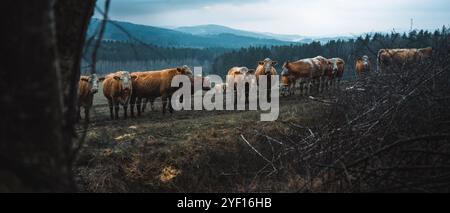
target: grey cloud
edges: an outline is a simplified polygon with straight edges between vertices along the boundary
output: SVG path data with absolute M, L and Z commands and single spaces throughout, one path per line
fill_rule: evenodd
M 269 0 L 208 0 L 207 0 L 111 0 L 110 14 L 114 19 L 114 16 L 130 16 L 145 15 L 153 13 L 163 13 L 169 11 L 201 8 L 205 6 L 209 6 L 219 4 L 229 4 L 238 5 L 259 2 L 264 2 Z M 96 3 L 100 8 L 104 8 L 103 7 L 105 0 L 100 0 Z

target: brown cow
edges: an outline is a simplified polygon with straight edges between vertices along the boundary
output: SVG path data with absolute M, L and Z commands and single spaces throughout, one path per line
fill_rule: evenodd
M 277 75 L 277 72 L 275 68 L 274 67 L 277 63 L 276 61 L 272 61 L 270 58 L 266 58 L 264 61 L 260 61 L 259 60 L 258 65 L 255 71 L 255 74 L 257 82 L 259 81 L 259 76 L 264 75 L 270 76 L 275 75 Z
M 124 117 L 127 118 L 127 111 L 130 98 L 132 94 L 133 89 L 132 84 L 132 79 L 135 78 L 131 76 L 129 72 L 125 71 L 118 71 L 118 72 L 108 75 L 105 79 L 103 83 L 103 92 L 105 97 L 107 98 L 110 110 L 110 115 L 111 119 L 119 119 L 119 105 L 122 105 L 124 110 Z M 115 109 L 115 114 L 113 113 Z
M 320 73 L 322 73 L 322 76 L 318 78 L 314 79 L 314 80 L 319 82 L 318 92 L 319 91 L 320 92 L 324 90 L 324 88 L 328 88 L 327 85 L 328 82 L 331 83 L 333 70 L 332 63 L 331 61 L 327 59 L 322 56 L 315 56 L 317 57 L 313 58 L 312 59 Z
M 197 76 L 195 76 L 191 81 L 191 92 L 193 95 L 196 91 L 194 85 L 195 81 L 194 79 L 199 80 L 202 82 L 202 86 L 201 89 L 202 91 L 206 91 L 211 90 L 211 84 L 208 78 Z M 147 106 L 148 102 L 150 102 L 152 112 L 154 109 L 154 104 L 155 98 L 144 98 L 146 99 L 142 99 L 142 103 L 141 112 L 144 113 Z M 135 74 L 134 72 L 133 74 Z M 139 100 L 138 102 L 140 102 Z
M 254 70 L 250 70 L 246 67 L 232 67 L 228 72 L 227 76 L 231 77 L 230 78 L 230 81 L 226 80 L 229 85 L 234 85 L 234 89 L 236 90 L 237 85 L 239 82 L 240 81 L 245 80 L 245 76 L 246 77 L 249 75 L 254 73 Z
M 383 72 L 389 66 L 398 65 L 396 66 L 411 65 L 420 62 L 432 57 L 432 53 L 433 51 L 431 47 L 416 49 L 415 48 L 411 49 L 379 49 L 377 60 L 378 60 L 378 71 Z
M 335 87 L 338 88 L 339 88 L 339 86 L 343 77 L 345 69 L 345 62 L 343 59 L 339 58 L 331 58 L 333 59 L 329 59 L 329 61 L 331 64 L 332 74 L 333 72 L 334 76 L 333 81 L 335 81 Z
M 264 75 L 267 76 L 267 93 L 268 101 L 271 101 L 271 95 L 270 97 L 271 91 L 271 80 L 272 76 L 276 76 L 277 74 L 277 72 L 275 68 L 274 67 L 277 63 L 277 61 L 274 61 L 269 58 L 264 59 L 266 60 L 260 61 L 259 60 L 258 65 L 255 71 L 255 74 L 256 84 L 259 85 L 259 77 Z
M 284 76 L 282 72 L 281 78 L 281 82 L 280 86 L 281 90 L 281 94 L 284 96 L 288 96 L 296 94 L 295 93 L 295 82 L 296 80 L 294 76 L 292 75 L 287 75 L 286 73 Z
M 363 74 L 368 73 L 371 71 L 371 64 L 368 56 L 366 55 L 365 55 L 362 57 L 357 59 L 356 62 L 355 69 L 358 76 L 361 77 Z
M 173 111 L 171 104 L 171 96 L 178 88 L 171 87 L 171 84 L 174 77 L 178 75 L 188 75 L 192 80 L 192 72 L 190 68 L 186 66 L 179 68 L 175 68 L 158 71 L 151 71 L 134 74 L 133 72 L 132 76 L 136 78 L 133 81 L 133 87 L 134 91 L 131 102 L 131 113 L 134 117 L 134 106 L 137 105 L 137 112 L 139 116 L 141 113 L 141 104 L 143 98 L 147 98 L 151 100 L 161 97 L 163 106 L 162 107 L 162 111 L 164 115 L 166 111 L 167 102 L 169 102 L 169 112 L 172 113 Z
M 283 76 L 290 76 L 290 82 L 289 80 L 290 85 L 295 85 L 296 81 L 300 79 L 304 79 L 306 85 L 304 85 L 307 89 L 306 93 L 310 95 L 310 91 L 311 85 L 313 80 L 320 80 L 324 74 L 321 66 L 318 66 L 322 63 L 319 59 L 311 58 L 299 60 L 295 62 L 290 62 L 288 61 L 283 64 L 283 70 L 281 74 Z
M 89 76 L 81 76 L 79 81 L 78 98 L 77 110 L 78 120 L 81 119 L 81 107 L 83 107 L 85 112 L 85 121 L 88 122 L 89 120 L 89 116 L 90 108 L 92 107 L 94 94 L 98 93 L 99 83 L 100 79 L 98 78 L 96 74 L 93 74 Z

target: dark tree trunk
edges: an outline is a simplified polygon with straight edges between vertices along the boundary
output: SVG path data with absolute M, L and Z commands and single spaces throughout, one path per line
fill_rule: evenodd
M 95 0 L 83 1 L 60 1 L 56 2 L 51 0 L 17 1 L 7 0 L 8 8 L 2 12 L 2 35 L 1 44 L 2 70 L 0 74 L 0 103 L 3 115 L 0 120 L 0 191 L 7 192 L 64 192 L 76 190 L 71 169 L 71 149 L 74 136 L 73 118 L 76 89 L 75 82 L 79 75 L 79 60 L 84 41 L 87 21 L 92 14 L 93 7 Z
M 87 29 L 95 7 L 95 0 L 59 0 L 54 4 L 54 9 L 56 24 L 56 30 L 58 57 L 61 70 L 61 77 L 63 97 L 63 106 L 64 122 L 63 130 L 65 135 L 72 136 L 72 139 L 76 139 L 76 135 L 74 131 L 74 125 L 77 120 L 77 108 L 76 108 L 78 84 L 80 75 L 80 68 L 81 60 Z M 72 149 L 72 141 L 68 140 L 65 144 L 68 152 Z M 70 167 L 73 159 L 72 153 L 68 162 Z

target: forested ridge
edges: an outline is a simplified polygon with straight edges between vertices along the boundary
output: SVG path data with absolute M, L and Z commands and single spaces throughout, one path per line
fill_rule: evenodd
M 203 66 L 204 73 L 213 74 L 226 75 L 228 69 L 234 66 L 246 66 L 250 68 L 255 68 L 258 61 L 268 57 L 279 62 L 276 68 L 280 69 L 283 63 L 288 60 L 292 61 L 321 55 L 328 58 L 335 57 L 343 58 L 347 63 L 345 78 L 350 78 L 354 76 L 354 61 L 363 55 L 368 55 L 374 64 L 376 61 L 376 55 L 379 49 L 384 48 L 415 48 L 431 46 L 438 51 L 449 51 L 439 48 L 437 44 L 448 35 L 449 29 L 445 26 L 440 29 L 433 32 L 422 30 L 414 30 L 408 33 L 400 33 L 394 32 L 387 34 L 378 33 L 368 34 L 347 40 L 333 40 L 324 44 L 317 42 L 313 42 L 308 44 L 288 45 L 290 46 L 253 47 L 237 49 L 217 48 L 185 48 L 163 47 L 143 43 L 134 41 L 115 41 L 107 40 L 103 41 L 98 53 L 98 67 L 100 73 L 106 73 L 115 71 L 120 69 L 132 71 L 143 70 L 153 70 L 182 65 L 197 66 Z M 88 55 L 92 48 L 91 46 L 87 45 L 85 51 Z M 88 68 L 88 62 L 84 60 L 84 67 Z

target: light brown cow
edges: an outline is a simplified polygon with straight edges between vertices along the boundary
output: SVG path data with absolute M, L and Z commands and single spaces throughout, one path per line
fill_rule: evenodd
M 132 84 L 132 79 L 135 78 L 131 76 L 129 72 L 125 71 L 119 71 L 109 75 L 105 77 L 103 84 L 103 95 L 107 98 L 110 110 L 110 115 L 111 119 L 119 119 L 119 106 L 122 105 L 124 110 L 124 118 L 128 117 L 127 116 L 127 112 L 128 106 L 132 93 L 133 89 Z M 115 110 L 115 115 L 114 113 Z
M 315 56 L 317 57 L 313 58 L 312 59 L 320 73 L 322 73 L 322 76 L 316 79 L 314 79 L 314 81 L 318 82 L 318 92 L 322 92 L 325 88 L 327 88 L 328 83 L 331 83 L 331 80 L 334 78 L 330 78 L 330 74 L 331 75 L 333 71 L 332 62 L 328 59 L 322 56 Z
M 356 62 L 355 69 L 358 76 L 360 77 L 366 73 L 369 73 L 371 70 L 371 64 L 368 56 L 366 55 L 365 55 L 362 57 L 357 59 Z
M 415 64 L 423 61 L 432 57 L 432 53 L 433 51 L 431 47 L 416 49 L 415 48 L 411 49 L 379 49 L 377 60 L 378 60 L 378 71 L 381 72 L 385 71 L 387 67 L 392 66 L 414 65 Z
M 333 59 L 329 59 L 329 61 L 331 64 L 331 68 L 334 75 L 334 77 L 332 83 L 332 85 L 334 81 L 335 88 L 339 88 L 340 84 L 344 74 L 345 68 L 345 62 L 343 59 L 339 58 L 331 58 Z
M 259 60 L 258 65 L 255 71 L 255 73 L 256 79 L 259 84 L 259 77 L 263 75 L 269 76 L 276 75 L 277 75 L 277 72 L 275 68 L 273 67 L 278 63 L 275 61 L 273 61 L 269 58 L 264 59 L 266 60 L 260 61 Z
M 169 112 L 172 113 L 173 111 L 171 104 L 171 96 L 178 88 L 171 87 L 171 83 L 173 78 L 178 75 L 188 75 L 192 80 L 192 72 L 190 68 L 186 66 L 182 66 L 184 67 L 167 69 L 159 71 L 150 71 L 131 75 L 134 77 L 133 83 L 133 87 L 134 91 L 131 102 L 131 113 L 134 117 L 134 107 L 136 104 L 137 110 L 139 116 L 141 112 L 141 104 L 143 98 L 147 98 L 151 100 L 161 97 L 163 106 L 162 107 L 162 111 L 165 115 L 167 103 L 169 103 Z
M 246 67 L 232 67 L 228 72 L 227 76 L 229 77 L 229 82 L 227 79 L 227 83 L 230 85 L 234 85 L 234 89 L 236 90 L 236 87 L 238 83 L 242 83 L 239 81 L 244 81 L 248 76 L 255 73 L 255 70 L 250 70 Z
M 246 103 L 250 100 L 249 97 L 250 89 L 252 88 L 256 88 L 257 86 L 256 78 L 255 74 L 256 70 L 252 69 L 248 69 L 247 67 L 233 67 L 228 71 L 227 78 L 227 82 L 226 84 L 222 84 L 222 88 L 226 94 L 226 89 L 228 89 L 228 85 L 230 85 L 231 89 L 235 91 L 235 104 L 237 104 L 238 100 L 242 98 L 245 94 L 245 99 Z M 243 91 L 238 91 L 238 85 L 243 85 Z M 220 91 L 220 88 L 216 87 L 216 92 Z
M 271 101 L 271 95 L 270 97 L 271 91 L 271 80 L 272 76 L 276 76 L 277 74 L 277 72 L 275 68 L 274 67 L 277 63 L 277 61 L 274 61 L 269 58 L 267 58 L 262 61 L 260 61 L 259 60 L 258 65 L 255 71 L 255 77 L 256 83 L 259 87 L 259 80 L 260 76 L 267 76 L 267 87 L 268 101 Z
M 322 78 L 326 69 L 326 65 L 321 64 L 325 62 L 321 59 L 315 58 L 309 58 L 291 62 L 288 61 L 283 64 L 283 70 L 281 74 L 283 76 L 289 76 L 289 84 L 294 86 L 299 79 L 304 79 L 305 85 L 303 86 L 308 89 L 304 92 L 310 95 L 310 89 L 312 85 L 313 80 L 317 80 L 321 81 Z
M 94 94 L 98 93 L 99 83 L 100 80 L 96 74 L 93 74 L 89 76 L 81 76 L 79 81 L 78 98 L 77 110 L 78 120 L 81 118 L 81 107 L 85 108 L 84 109 L 85 115 L 85 121 L 88 122 L 90 118 L 90 108 L 92 107 Z

